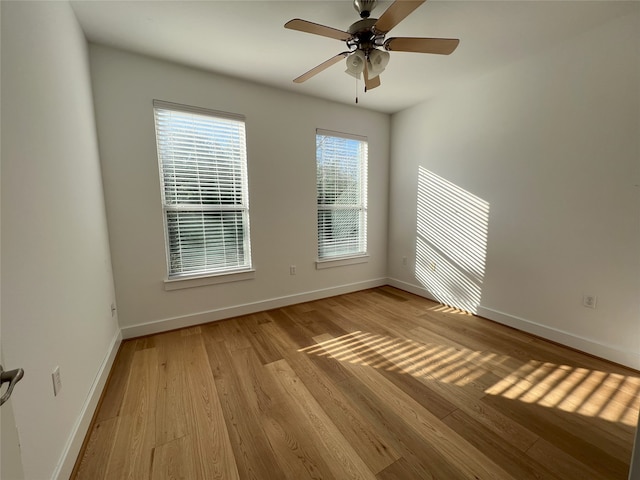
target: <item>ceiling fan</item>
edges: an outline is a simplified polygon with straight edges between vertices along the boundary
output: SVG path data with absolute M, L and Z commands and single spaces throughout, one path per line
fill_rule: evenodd
M 345 42 L 348 49 L 320 64 L 293 80 L 296 83 L 302 83 L 343 59 L 347 59 L 347 73 L 357 78 L 364 75 L 365 91 L 378 87 L 380 83 L 380 75 L 389 61 L 389 51 L 396 51 L 450 55 L 460 43 L 458 39 L 400 37 L 385 38 L 387 33 L 427 0 L 396 0 L 382 15 L 379 19 L 369 17 L 379 0 L 353 0 L 354 7 L 361 17 L 345 31 L 300 19 L 293 19 L 285 24 L 285 28 L 336 39 Z

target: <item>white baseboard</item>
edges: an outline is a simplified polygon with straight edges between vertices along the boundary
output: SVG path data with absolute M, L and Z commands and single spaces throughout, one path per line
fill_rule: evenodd
M 366 281 L 291 295 L 183 316 L 169 318 L 122 328 L 122 338 L 127 339 L 200 324 L 286 306 L 385 285 L 390 285 L 426 298 L 437 301 L 427 290 L 420 286 L 392 278 L 380 278 Z M 543 325 L 518 317 L 480 306 L 478 310 L 478 315 L 497 322 L 568 346 L 636 369 L 640 369 L 640 353 L 625 350 Z
M 416 295 L 424 297 L 435 302 L 440 302 L 434 297 L 433 297 L 429 291 L 422 287 L 406 282 L 393 278 L 388 278 L 387 284 L 389 285 Z
M 228 318 L 255 313 L 267 310 L 348 293 L 381 286 L 388 284 L 387 277 L 365 281 L 291 295 L 229 307 L 211 310 L 194 314 L 169 318 L 122 328 L 123 339 L 128 339 L 201 324 Z
M 492 309 L 480 306 L 478 308 L 477 315 L 497 322 L 538 336 L 604 359 L 638 370 L 640 370 L 640 353 L 622 349 L 616 346 L 610 345 L 591 339 L 579 336 L 575 334 L 541 324 L 522 318 Z
M 96 376 L 77 420 L 73 427 L 71 435 L 69 437 L 60 460 L 52 477 L 55 480 L 61 480 L 70 478 L 72 472 L 77 458 L 83 443 L 107 380 L 112 367 L 122 339 L 122 332 L 118 330 L 112 340 L 105 357 Z
M 571 333 L 486 307 L 478 306 L 477 315 L 499 323 L 549 340 L 607 360 L 635 369 L 640 371 L 640 352 L 626 350 L 591 339 L 579 336 Z M 388 278 L 388 284 L 398 288 L 432 300 L 437 301 L 427 290 L 422 287 L 393 278 Z

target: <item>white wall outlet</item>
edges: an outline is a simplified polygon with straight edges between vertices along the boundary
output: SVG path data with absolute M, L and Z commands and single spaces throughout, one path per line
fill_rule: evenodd
M 597 302 L 597 297 L 594 295 L 585 295 L 587 294 L 583 295 L 583 306 L 587 308 L 591 308 L 595 310 Z
M 56 366 L 52 373 L 54 396 L 58 395 L 62 387 L 60 372 L 60 367 Z
M 296 270 L 296 265 L 290 265 L 290 275 L 296 275 L 297 271 Z
M 116 307 L 115 303 L 111 303 L 111 316 L 114 317 L 116 313 Z

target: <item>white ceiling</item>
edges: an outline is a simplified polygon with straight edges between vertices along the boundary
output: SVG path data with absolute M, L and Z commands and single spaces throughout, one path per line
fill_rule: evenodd
M 345 49 L 341 41 L 285 29 L 283 24 L 294 17 L 344 30 L 359 19 L 351 0 L 247 1 L 143 1 L 83 0 L 70 2 L 89 41 L 132 51 L 230 76 L 343 103 L 353 104 L 356 93 L 355 79 L 344 73 L 344 63 L 335 65 L 302 84 L 293 84 L 292 79 Z M 431 0 L 424 4 L 391 31 L 386 37 L 404 36 L 460 38 L 460 46 L 451 56 L 393 52 L 387 70 L 381 75 L 382 86 L 364 94 L 362 81 L 359 85 L 359 106 L 387 113 L 396 112 L 427 99 L 453 83 L 464 81 L 553 46 L 584 31 L 637 7 L 637 2 L 607 1 L 481 1 Z M 378 18 L 391 2 L 379 2 L 372 16 Z

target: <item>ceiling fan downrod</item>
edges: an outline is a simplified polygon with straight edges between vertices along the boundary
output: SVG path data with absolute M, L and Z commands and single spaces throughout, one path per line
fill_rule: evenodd
M 378 0 L 353 0 L 354 9 L 358 12 L 361 18 L 369 18 L 372 10 L 374 9 L 378 2 Z

